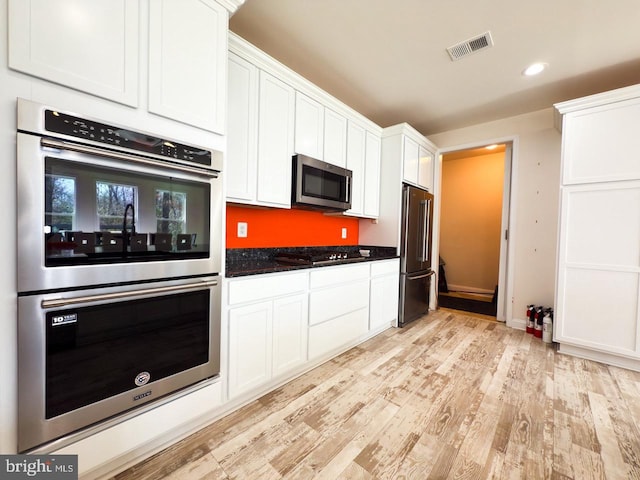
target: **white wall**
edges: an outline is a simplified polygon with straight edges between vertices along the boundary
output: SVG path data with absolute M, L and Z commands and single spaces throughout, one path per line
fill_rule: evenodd
M 552 306 L 554 301 L 556 252 L 561 148 L 561 135 L 554 127 L 552 108 L 438 134 L 429 137 L 442 151 L 490 143 L 495 139 L 516 138 L 513 155 L 514 163 L 512 183 L 512 206 L 515 222 L 510 227 L 510 247 L 513 251 L 511 268 L 513 285 L 512 298 L 506 300 L 512 302 L 512 317 L 507 319 L 508 324 L 514 326 L 524 326 L 526 305 L 533 303 L 539 305 Z

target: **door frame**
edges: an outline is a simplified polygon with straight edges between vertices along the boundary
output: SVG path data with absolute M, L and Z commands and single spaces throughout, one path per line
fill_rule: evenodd
M 439 149 L 436 153 L 434 188 L 435 199 L 434 214 L 432 260 L 432 265 L 439 265 L 441 204 L 442 174 L 442 156 L 447 153 L 482 147 L 494 144 L 506 144 L 502 209 L 501 241 L 497 306 L 497 320 L 504 322 L 509 326 L 513 326 L 513 306 L 514 262 L 515 254 L 513 244 L 510 240 L 515 238 L 516 218 L 515 208 L 511 208 L 516 202 L 516 184 L 513 180 L 517 176 L 519 136 L 509 136 L 505 137 L 493 138 Z M 432 308 L 436 307 L 438 282 L 434 281 L 434 297 Z M 509 149 L 511 154 L 508 159 Z

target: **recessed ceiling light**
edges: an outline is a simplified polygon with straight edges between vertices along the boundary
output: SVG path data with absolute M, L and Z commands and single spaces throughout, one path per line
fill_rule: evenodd
M 548 67 L 548 64 L 544 63 L 534 63 L 527 67 L 522 73 L 523 75 L 528 76 L 532 76 L 536 75 L 540 73 Z
M 499 146 L 496 144 L 492 144 L 494 145 L 489 145 L 485 147 L 485 148 L 489 150 L 493 150 L 497 148 Z

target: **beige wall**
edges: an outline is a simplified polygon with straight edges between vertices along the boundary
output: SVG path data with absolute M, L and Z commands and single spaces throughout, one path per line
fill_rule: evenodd
M 491 154 L 461 158 L 448 158 L 444 155 L 442 173 L 440 237 L 440 255 L 445 261 L 446 278 L 450 288 L 465 291 L 481 291 L 492 292 L 498 283 L 504 170 L 504 153 Z
M 561 143 L 561 134 L 554 128 L 552 107 L 527 114 L 433 135 L 429 137 L 440 149 L 464 148 L 468 146 L 492 143 L 498 139 L 514 138 L 514 167 L 512 184 L 513 196 L 512 209 L 516 219 L 510 227 L 510 247 L 513 251 L 511 268 L 513 285 L 511 298 L 507 298 L 507 304 L 512 304 L 511 317 L 507 311 L 507 323 L 514 326 L 524 326 L 526 304 L 552 305 L 554 301 L 556 248 L 557 234 Z

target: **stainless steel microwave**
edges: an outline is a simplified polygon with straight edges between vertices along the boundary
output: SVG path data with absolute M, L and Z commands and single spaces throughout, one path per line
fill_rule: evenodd
M 352 171 L 332 164 L 300 154 L 293 155 L 292 176 L 292 206 L 297 207 L 328 211 L 344 211 L 351 208 L 352 188 Z

